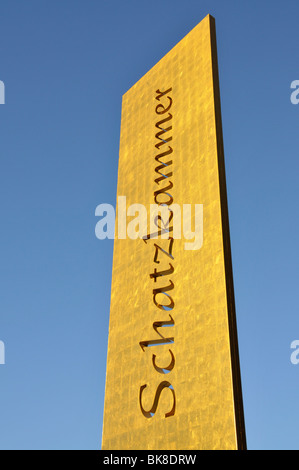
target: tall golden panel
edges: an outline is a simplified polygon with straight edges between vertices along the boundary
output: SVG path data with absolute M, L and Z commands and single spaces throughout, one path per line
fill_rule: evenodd
M 184 250 L 186 240 L 149 240 L 115 239 L 114 251 L 103 438 L 102 449 L 242 449 L 246 447 L 237 339 L 227 206 L 214 19 L 209 15 L 198 25 L 123 96 L 118 183 L 118 196 L 126 196 L 127 207 L 136 202 L 148 206 L 155 203 L 203 204 L 203 246 L 197 250 Z M 156 156 L 162 154 L 162 166 L 158 175 Z M 170 306 L 164 309 L 161 304 Z

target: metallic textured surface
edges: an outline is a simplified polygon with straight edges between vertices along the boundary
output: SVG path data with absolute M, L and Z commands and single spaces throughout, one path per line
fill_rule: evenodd
M 103 436 L 102 449 L 236 449 L 245 447 L 245 439 L 234 305 L 223 152 L 214 19 L 209 15 L 198 25 L 123 96 L 118 185 L 118 195 L 127 196 L 127 206 L 136 202 L 148 206 L 154 203 L 153 194 L 157 189 L 155 181 L 155 135 L 157 131 L 156 90 L 172 89 L 172 134 L 173 186 L 171 193 L 178 204 L 203 204 L 204 222 L 204 246 L 198 251 L 184 251 L 184 240 L 175 240 L 173 248 L 173 273 L 169 278 L 175 284 L 171 294 L 176 304 L 171 312 L 157 309 L 153 302 L 153 288 L 163 285 L 163 277 L 154 282 L 150 275 L 155 268 L 168 269 L 168 262 L 154 265 L 154 240 L 115 240 L 114 252 Z M 171 349 L 175 358 L 175 367 L 165 375 L 159 373 L 153 368 L 152 355 L 156 354 L 158 364 L 169 364 L 169 345 L 158 345 L 141 349 L 139 342 L 159 337 L 153 328 L 153 322 L 169 320 L 169 312 L 174 320 L 174 325 L 163 329 L 163 334 L 174 337 Z M 139 401 L 140 387 L 146 384 L 142 399 L 144 408 L 150 411 L 158 386 L 164 380 L 172 384 L 176 399 L 175 415 L 164 417 L 173 405 L 172 388 L 164 389 L 160 395 L 157 409 L 153 417 L 145 417 L 141 411 Z

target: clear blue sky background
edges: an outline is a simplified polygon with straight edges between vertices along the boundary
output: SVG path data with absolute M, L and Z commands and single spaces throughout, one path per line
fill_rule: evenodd
M 299 367 L 290 363 L 290 343 L 299 337 L 298 278 L 299 261 L 298 248 L 298 191 L 299 107 L 290 103 L 290 83 L 299 78 L 299 4 L 298 0 L 275 1 L 127 0 L 2 0 L 0 4 L 0 79 L 6 84 L 6 104 L 0 106 L 1 197 L 0 338 L 6 345 L 6 366 L 0 366 L 0 449 L 100 449 L 105 379 L 113 242 L 97 240 L 94 233 L 96 206 L 102 202 L 115 204 L 122 95 L 200 21 L 210 12 L 216 18 L 224 136 L 240 351 L 248 445 L 250 449 L 299 449 Z

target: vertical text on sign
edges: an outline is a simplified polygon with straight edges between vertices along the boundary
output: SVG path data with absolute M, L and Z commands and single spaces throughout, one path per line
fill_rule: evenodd
M 175 357 L 173 352 L 169 345 L 174 344 L 174 337 L 165 337 L 161 332 L 162 327 L 173 327 L 175 323 L 173 316 L 169 312 L 173 310 L 175 305 L 173 298 L 173 294 L 174 284 L 170 277 L 174 272 L 174 266 L 170 261 L 174 261 L 173 250 L 174 239 L 170 234 L 173 233 L 173 226 L 169 226 L 173 218 L 173 214 L 170 209 L 167 220 L 163 220 L 163 216 L 158 214 L 155 218 L 154 223 L 158 229 L 158 233 L 162 235 L 166 232 L 169 232 L 169 238 L 164 240 L 161 238 L 158 243 L 153 244 L 154 250 L 153 263 L 161 265 L 158 270 L 156 266 L 150 277 L 156 284 L 152 292 L 154 306 L 164 312 L 168 312 L 169 320 L 161 320 L 153 322 L 152 327 L 158 337 L 140 342 L 140 346 L 143 352 L 150 346 L 155 347 L 155 353 L 152 354 L 152 364 L 156 372 L 163 375 L 170 373 L 175 368 Z M 173 100 L 171 96 L 172 88 L 169 88 L 164 91 L 157 90 L 155 98 L 160 104 L 156 104 L 155 112 L 160 117 L 155 126 L 158 131 L 155 135 L 156 140 L 154 156 L 156 164 L 159 164 L 155 168 L 155 183 L 158 187 L 154 192 L 153 196 L 155 204 L 161 207 L 171 206 L 174 200 L 173 196 L 170 192 L 173 188 L 173 184 L 171 180 L 173 173 L 173 162 L 172 158 L 173 148 L 169 144 L 172 140 L 172 114 L 168 111 L 172 108 Z M 165 413 L 165 418 L 175 415 L 176 403 L 176 397 L 174 388 L 169 380 L 162 380 L 157 388 L 151 409 L 147 411 L 143 408 L 142 399 L 144 390 L 148 384 L 141 385 L 139 392 L 139 403 L 141 411 L 146 418 L 153 418 L 158 407 L 160 397 L 164 389 L 169 389 L 172 396 L 172 408 Z M 169 347 L 169 363 L 162 365 L 157 358 L 157 352 L 156 347 L 162 347 L 166 345 Z M 145 237 L 144 241 L 146 244 L 150 237 Z

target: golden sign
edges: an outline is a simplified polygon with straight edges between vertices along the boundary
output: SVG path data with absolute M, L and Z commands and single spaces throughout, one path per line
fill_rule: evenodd
M 186 240 L 172 237 L 173 225 L 171 218 L 167 227 L 162 217 L 156 217 L 157 236 L 153 239 L 150 232 L 141 238 L 131 239 L 122 235 L 115 240 L 114 251 L 103 436 L 102 449 L 146 449 L 150 450 L 195 449 L 242 449 L 246 448 L 236 326 L 222 135 L 216 46 L 215 23 L 213 18 L 209 15 L 199 24 L 123 96 L 118 182 L 117 196 L 126 196 L 126 207 L 139 203 L 149 208 L 152 203 L 164 207 L 203 204 L 203 243 L 196 249 L 186 249 Z

